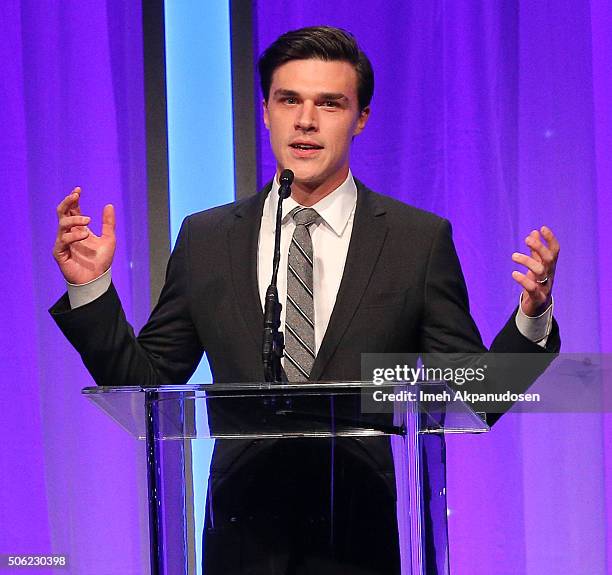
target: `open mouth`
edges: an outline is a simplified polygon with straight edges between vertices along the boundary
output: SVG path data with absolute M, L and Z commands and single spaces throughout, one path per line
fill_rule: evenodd
M 324 147 L 314 144 L 309 144 L 296 143 L 289 145 L 294 149 L 305 151 L 314 150 L 319 150 L 323 148 Z

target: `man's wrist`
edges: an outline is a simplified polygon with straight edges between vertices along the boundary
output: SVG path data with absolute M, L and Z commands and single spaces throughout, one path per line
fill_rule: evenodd
M 515 319 L 517 328 L 522 335 L 528 339 L 544 347 L 552 329 L 553 308 L 554 304 L 553 298 L 551 297 L 550 305 L 538 316 L 527 316 L 522 309 L 522 294 L 521 294 L 517 313 Z
M 95 300 L 104 294 L 110 286 L 111 282 L 111 267 L 102 274 L 96 278 L 84 284 L 72 284 L 67 281 L 67 291 L 71 309 L 75 309 L 83 306 Z

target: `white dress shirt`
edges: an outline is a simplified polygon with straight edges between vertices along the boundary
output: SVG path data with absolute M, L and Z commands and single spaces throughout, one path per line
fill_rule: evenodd
M 318 351 L 328 325 L 342 278 L 352 231 L 357 198 L 357 189 L 350 170 L 347 178 L 339 187 L 311 207 L 318 212 L 320 219 L 309 227 L 313 244 L 314 263 L 313 268 L 313 281 L 315 328 L 315 347 Z M 257 276 L 261 303 L 263 311 L 266 290 L 271 280 L 275 222 L 279 185 L 275 177 L 271 190 L 264 203 L 259 235 Z M 291 197 L 283 201 L 281 241 L 281 255 L 277 283 L 280 301 L 282 305 L 281 330 L 284 330 L 286 301 L 287 265 L 288 250 L 295 225 L 290 213 L 300 205 Z M 552 327 L 553 303 L 538 317 L 527 317 L 519 306 L 515 319 L 520 334 L 544 347 Z M 68 294 L 71 308 L 75 309 L 96 299 L 107 291 L 111 282 L 111 272 L 110 268 L 104 274 L 85 284 L 78 285 L 68 284 Z
M 317 353 L 327 328 L 342 278 L 352 230 L 357 197 L 357 189 L 350 171 L 347 178 L 338 188 L 311 207 L 316 210 L 321 218 L 309 227 L 313 246 L 313 282 L 315 333 L 315 349 Z M 264 203 L 260 228 L 258 250 L 258 279 L 259 291 L 263 310 L 266 291 L 271 281 L 275 223 L 279 185 L 275 177 L 272 188 Z M 281 254 L 277 282 L 279 300 L 282 304 L 281 321 L 281 330 L 284 331 L 287 285 L 287 262 L 289 247 L 296 226 L 291 213 L 299 204 L 291 197 L 284 200 L 282 206 Z

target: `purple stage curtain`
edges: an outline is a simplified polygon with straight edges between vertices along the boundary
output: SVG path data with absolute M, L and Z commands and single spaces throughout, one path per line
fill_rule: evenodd
M 4 218 L 0 229 L 3 258 L 0 283 L 2 291 L 0 358 L 1 401 L 0 406 L 0 553 L 61 553 L 69 555 L 70 573 L 142 573 L 147 571 L 148 553 L 144 448 L 79 394 L 81 388 L 92 383 L 79 358 L 54 325 L 46 310 L 64 291 L 63 281 L 51 255 L 56 226 L 55 206 L 75 185 L 82 185 L 84 210 L 93 217 L 92 228 L 98 232 L 103 204 L 114 203 L 118 216 L 118 252 L 112 272 L 129 316 L 141 325 L 149 310 L 146 205 L 142 40 L 140 3 L 109 0 L 105 2 L 10 0 L 3 2 L 0 23 L 0 57 L 3 65 L 0 92 L 1 157 L 0 164 Z
M 470 291 L 474 314 L 488 343 L 519 298 L 511 277 L 511 254 L 530 230 L 546 222 L 563 242 L 554 309 L 561 326 L 565 351 L 612 351 L 612 265 L 609 217 L 612 209 L 612 13 L 608 2 L 470 1 L 283 2 L 263 0 L 256 5 L 257 44 L 261 49 L 286 29 L 315 24 L 339 25 L 354 32 L 372 59 L 378 79 L 370 124 L 355 142 L 353 172 L 374 189 L 451 218 Z M 79 359 L 54 326 L 46 310 L 65 288 L 51 256 L 57 202 L 77 184 L 84 187 L 83 202 L 97 229 L 103 204 L 111 201 L 117 209 L 119 244 L 113 275 L 128 315 L 138 328 L 148 313 L 144 126 L 140 3 L 121 1 L 6 0 L 0 19 L 0 126 L 0 179 L 5 209 L 0 235 L 5 259 L 1 272 L 2 308 L 0 315 L 0 553 L 68 553 L 74 573 L 146 573 L 148 560 L 143 447 L 78 395 L 81 387 L 92 384 Z M 449 482 L 451 553 L 455 575 L 604 573 L 612 555 L 606 526 L 612 517 L 612 468 L 610 457 L 612 422 L 608 415 L 507 415 L 489 436 L 449 440 Z M 275 170 L 265 132 L 260 123 L 260 175 L 266 181 Z
M 355 2 L 348 0 L 289 3 L 278 0 L 257 2 L 257 44 L 259 52 L 285 30 L 311 25 L 334 25 L 353 32 L 373 63 L 377 81 L 369 126 L 354 142 L 352 172 L 373 189 L 449 218 L 470 291 L 472 311 L 488 343 L 518 303 L 519 290 L 511 278 L 511 252 L 523 249 L 526 234 L 546 223 L 557 233 L 562 245 L 555 290 L 555 314 L 560 324 L 564 351 L 612 352 L 610 283 L 612 271 L 610 224 L 612 172 L 612 10 L 607 2 L 522 1 L 476 2 L 471 0 Z M 610 419 L 603 414 L 523 415 L 508 414 L 489 435 L 452 438 L 448 443 L 451 557 L 454 575 L 605 573 L 607 557 L 611 557 L 605 529 L 612 515 L 610 492 L 612 473 L 609 456 Z M 260 181 L 268 181 L 275 171 L 266 131 L 259 122 Z

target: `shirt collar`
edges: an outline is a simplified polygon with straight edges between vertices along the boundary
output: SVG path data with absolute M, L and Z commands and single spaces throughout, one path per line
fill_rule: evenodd
M 325 224 L 334 231 L 336 235 L 341 236 L 355 208 L 357 199 L 357 188 L 350 169 L 347 178 L 340 186 L 311 207 L 316 210 Z M 274 220 L 278 203 L 278 191 L 280 186 L 275 176 L 269 196 L 269 217 Z M 286 223 L 294 209 L 300 206 L 293 198 L 289 197 L 283 201 L 282 210 L 282 222 Z

